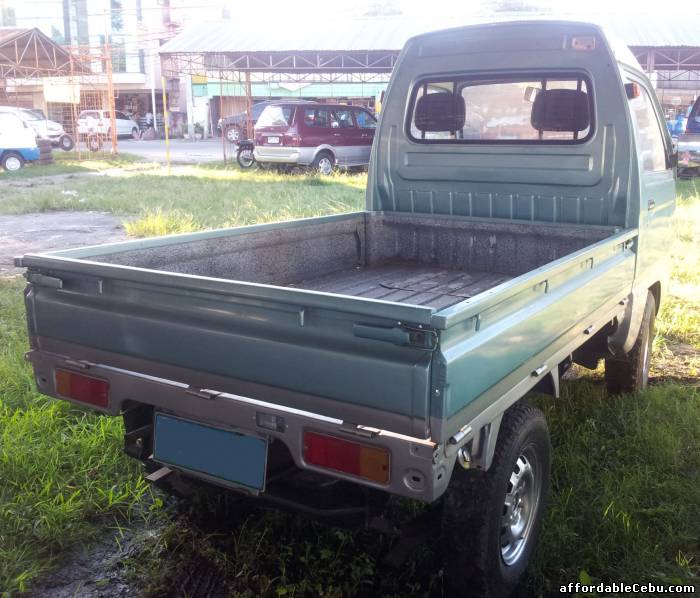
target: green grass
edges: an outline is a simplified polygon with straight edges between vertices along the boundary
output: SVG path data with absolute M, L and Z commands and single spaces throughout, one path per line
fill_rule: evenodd
M 167 176 L 165 168 L 150 168 L 144 172 L 139 164 L 134 164 L 132 169 L 122 169 L 113 175 L 73 179 L 56 184 L 38 185 L 19 194 L 10 189 L 0 190 L 0 213 L 10 214 L 39 212 L 54 210 L 93 210 L 110 212 L 123 218 L 130 234 L 138 236 L 151 236 L 171 232 L 241 225 L 358 210 L 363 206 L 366 178 L 365 174 L 339 174 L 326 178 L 313 175 L 288 175 L 257 171 L 242 171 L 234 167 L 210 166 L 184 166 L 173 168 L 173 176 Z
M 600 381 L 600 372 L 582 373 L 579 379 L 564 383 L 561 399 L 535 398 L 547 414 L 554 443 L 553 488 L 539 549 L 528 583 L 538 596 L 556 592 L 559 585 L 580 579 L 697 583 L 700 567 L 700 397 L 698 382 L 700 303 L 700 189 L 688 182 L 679 185 L 679 206 L 675 220 L 676 244 L 669 248 L 672 258 L 672 286 L 659 315 L 652 388 L 635 396 L 607 397 Z M 121 422 L 97 417 L 37 395 L 23 353 L 27 348 L 20 281 L 0 281 L 0 584 L 0 593 L 28 588 L 35 577 L 51 568 L 59 554 L 105 531 L 111 522 L 146 516 L 170 520 L 150 511 L 153 500 L 133 462 L 121 454 Z M 392 540 L 371 532 L 350 533 L 312 524 L 300 517 L 278 513 L 248 514 L 232 509 L 230 521 L 220 522 L 220 529 L 206 524 L 207 515 L 192 519 L 178 517 L 146 542 L 144 549 L 125 564 L 133 580 L 147 594 L 159 595 L 183 581 L 181 573 L 204 561 L 224 587 L 244 595 L 439 595 L 442 590 L 440 561 L 426 545 L 398 572 L 381 564 Z M 175 178 L 140 170 L 69 183 L 85 201 L 77 206 L 58 189 L 32 189 L 18 197 L 0 197 L 0 211 L 13 212 L 71 208 L 107 210 L 125 216 L 131 234 L 146 235 L 356 209 L 362 205 L 364 176 L 341 175 L 327 179 L 244 172 L 216 167 L 177 169 Z
M 100 172 L 118 167 L 122 168 L 140 162 L 142 158 L 129 154 L 121 154 L 114 156 L 107 154 L 94 155 L 84 151 L 80 155 L 76 152 L 65 152 L 54 150 L 54 164 L 43 164 L 27 163 L 21 170 L 14 172 L 8 172 L 0 170 L 0 181 L 6 181 L 20 179 L 30 179 L 40 177 L 48 177 L 56 175 L 81 173 Z
M 121 452 L 123 427 L 119 419 L 103 418 L 40 395 L 36 392 L 31 369 L 23 357 L 27 344 L 21 279 L 0 279 L 0 481 L 0 593 L 26 589 L 28 583 L 47 568 L 61 551 L 103 531 L 107 515 L 127 520 L 138 506 L 140 511 L 149 504 L 150 489 L 138 474 L 138 467 Z

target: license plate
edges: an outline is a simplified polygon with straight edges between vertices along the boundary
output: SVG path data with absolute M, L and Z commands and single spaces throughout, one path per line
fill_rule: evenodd
M 267 143 L 272 144 L 278 144 L 279 142 L 279 137 L 275 136 L 270 136 L 272 137 L 267 137 Z
M 157 413 L 155 417 L 154 459 L 159 462 L 206 476 L 257 491 L 264 490 L 267 455 L 267 442 L 262 438 L 240 434 L 231 430 L 216 428 L 164 414 Z

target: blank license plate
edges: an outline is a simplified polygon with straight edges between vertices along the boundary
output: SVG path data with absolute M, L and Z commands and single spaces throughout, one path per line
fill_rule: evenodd
M 264 490 L 267 455 L 267 442 L 262 438 L 240 434 L 233 431 L 209 426 L 163 414 L 157 413 L 155 417 L 154 459 L 159 462 L 203 474 L 257 491 Z
M 271 136 L 273 137 L 267 137 L 267 143 L 272 144 L 278 144 L 279 142 L 279 137 L 275 136 Z

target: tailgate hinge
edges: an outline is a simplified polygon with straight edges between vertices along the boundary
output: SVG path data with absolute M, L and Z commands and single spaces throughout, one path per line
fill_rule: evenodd
M 379 434 L 379 430 L 372 428 L 370 428 L 344 421 L 341 425 L 342 431 L 365 438 L 374 438 Z
M 184 391 L 188 394 L 202 399 L 211 400 L 216 399 L 222 392 L 205 389 L 200 389 L 190 386 Z

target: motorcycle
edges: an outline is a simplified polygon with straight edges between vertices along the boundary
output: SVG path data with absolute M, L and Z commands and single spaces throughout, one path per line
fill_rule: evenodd
M 236 153 L 236 161 L 242 169 L 250 169 L 256 162 L 253 154 L 254 146 L 254 141 L 250 140 L 244 140 L 239 143 Z

